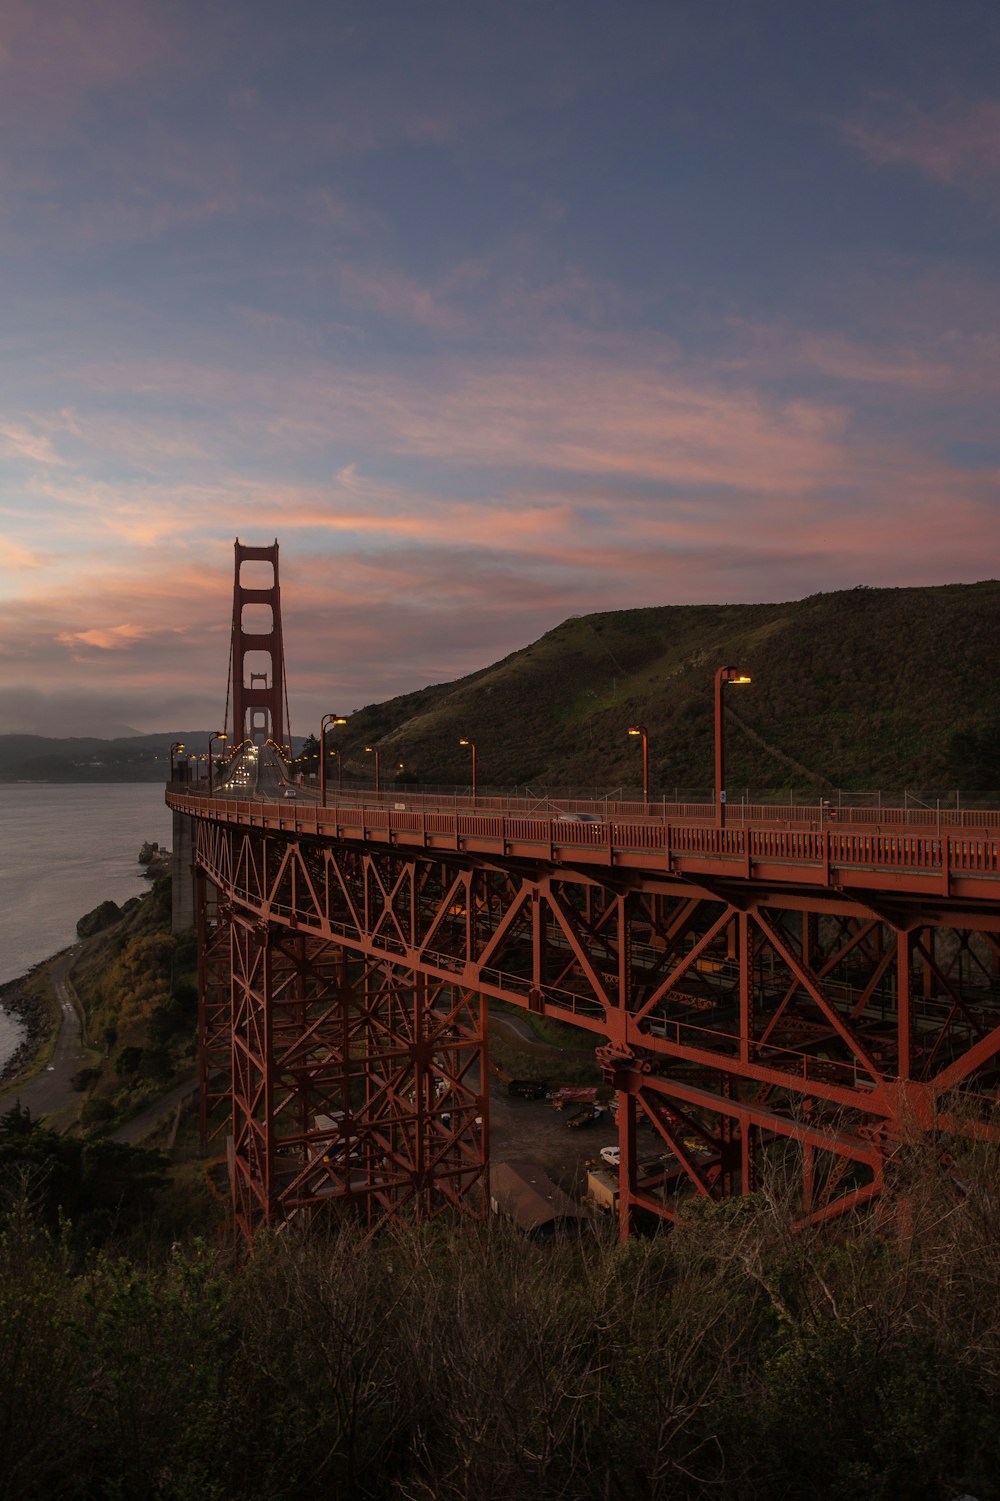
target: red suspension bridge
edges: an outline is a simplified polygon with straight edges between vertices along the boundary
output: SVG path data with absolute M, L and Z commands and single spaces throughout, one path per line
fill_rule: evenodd
M 242 1233 L 340 1205 L 367 1223 L 482 1206 L 489 1131 L 486 1020 L 491 998 L 589 1031 L 606 1080 L 618 1093 L 621 1228 L 627 1235 L 639 1210 L 672 1220 L 685 1199 L 751 1193 L 766 1161 L 797 1172 L 803 1218 L 828 1219 L 881 1194 L 898 1147 L 915 1136 L 987 1129 L 1000 1073 L 1000 812 L 933 813 L 841 808 L 832 825 L 812 810 L 746 806 L 724 827 L 716 805 L 591 804 L 330 791 L 327 804 L 283 796 L 291 772 L 280 751 L 286 715 L 276 549 L 237 547 L 232 666 L 234 740 L 242 742 L 211 790 L 173 782 L 167 794 L 193 868 L 199 945 L 202 1133 L 228 1135 L 234 1221 Z M 654 1189 L 639 1182 L 635 1130 L 649 1122 L 674 1166 Z M 274 570 L 266 588 L 244 588 L 240 570 L 248 559 Z M 270 627 L 244 631 L 245 603 L 270 610 Z M 270 664 L 252 673 L 252 653 Z

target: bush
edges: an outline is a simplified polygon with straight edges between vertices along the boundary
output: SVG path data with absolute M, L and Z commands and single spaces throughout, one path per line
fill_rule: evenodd
M 108 1123 L 114 1119 L 116 1115 L 115 1109 L 111 1102 L 102 1098 L 95 1098 L 86 1101 L 81 1108 L 80 1117 L 81 1124 L 86 1127 L 100 1126 Z
M 151 1013 L 149 1023 L 149 1039 L 156 1047 L 163 1047 L 179 1034 L 192 1032 L 197 1020 L 198 1000 L 197 991 L 193 985 L 186 981 L 177 981 L 174 986 L 170 998 L 156 1005 Z
M 146 1050 L 143 1056 L 139 1070 L 141 1077 L 154 1082 L 167 1082 L 173 1073 L 173 1062 L 167 1050 L 162 1047 L 154 1047 Z
M 115 1071 L 120 1078 L 127 1078 L 137 1073 L 143 1061 L 144 1051 L 141 1047 L 130 1045 L 122 1048 L 115 1062 Z
M 70 1081 L 71 1087 L 78 1092 L 84 1092 L 92 1086 L 100 1076 L 100 1069 L 90 1066 L 79 1070 L 71 1076 Z

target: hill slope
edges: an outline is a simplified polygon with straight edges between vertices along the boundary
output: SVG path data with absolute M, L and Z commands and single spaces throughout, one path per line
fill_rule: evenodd
M 474 675 L 368 707 L 354 715 L 343 737 L 348 769 L 371 775 L 364 744 L 379 745 L 385 782 L 402 760 L 405 782 L 468 783 L 470 754 L 456 743 L 465 734 L 477 742 L 480 787 L 531 783 L 611 789 L 641 786 L 641 755 L 627 726 L 641 722 L 649 733 L 652 794 L 708 788 L 711 778 L 713 722 L 712 681 L 716 667 L 728 662 L 753 675 L 752 686 L 728 690 L 727 781 L 734 787 L 961 788 L 967 791 L 1000 789 L 1000 685 L 993 670 L 1000 644 L 1000 581 L 899 590 L 859 588 L 782 604 L 671 606 L 573 617 L 531 645 Z

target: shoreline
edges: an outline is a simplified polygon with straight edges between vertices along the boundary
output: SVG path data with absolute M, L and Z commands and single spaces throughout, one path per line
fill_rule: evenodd
M 20 1025 L 24 1034 L 16 1047 L 0 1066 L 0 1096 L 35 1078 L 45 1065 L 58 1040 L 64 1020 L 49 972 L 50 967 L 122 918 L 147 895 L 156 879 L 171 872 L 171 853 L 164 847 L 145 841 L 141 847 L 137 861 L 141 878 L 148 883 L 146 892 L 127 898 L 121 905 L 109 900 L 81 915 L 77 922 L 77 936 L 75 940 L 34 963 L 21 975 L 0 983 L 0 1009 Z M 116 909 L 115 919 L 88 926 L 86 922 L 109 907 Z M 82 1031 L 84 1019 L 75 1004 L 76 1020 Z
M 70 951 L 72 944 L 38 962 L 22 975 L 0 984 L 0 1009 L 19 1023 L 25 1032 L 21 1041 L 0 1068 L 0 1092 L 5 1092 L 12 1084 L 24 1082 L 34 1076 L 43 1064 L 46 1047 L 56 1039 L 60 1018 L 46 974 L 49 965 Z M 35 979 L 46 979 L 45 991 L 32 990 Z

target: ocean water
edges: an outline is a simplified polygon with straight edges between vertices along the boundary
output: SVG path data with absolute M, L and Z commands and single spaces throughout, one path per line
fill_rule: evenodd
M 27 783 L 0 785 L 0 982 L 14 978 L 76 940 L 76 920 L 107 898 L 119 903 L 148 889 L 136 859 L 143 841 L 171 845 L 171 819 L 162 784 L 112 784 L 90 785 Z M 0 1010 L 0 1066 L 20 1042 L 21 1030 L 16 1021 Z

